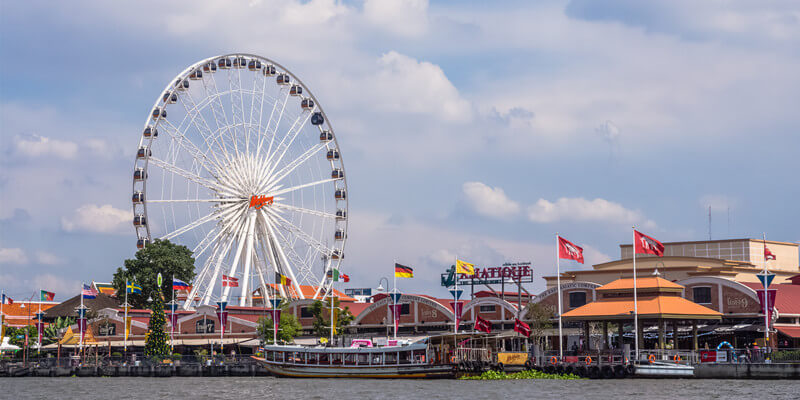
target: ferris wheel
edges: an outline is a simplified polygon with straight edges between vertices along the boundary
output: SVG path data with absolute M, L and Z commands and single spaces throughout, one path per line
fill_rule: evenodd
M 271 296 L 294 298 L 324 297 L 330 289 L 333 271 L 338 270 L 344 256 L 348 218 L 348 200 L 344 166 L 334 131 L 319 102 L 296 76 L 280 65 L 266 58 L 248 54 L 231 54 L 206 59 L 191 65 L 169 82 L 157 99 L 144 125 L 133 170 L 133 223 L 137 236 L 137 248 L 143 248 L 156 239 L 166 239 L 187 246 L 194 254 L 197 273 L 183 308 L 225 300 L 242 306 L 253 305 L 254 292 L 258 301 L 268 301 Z

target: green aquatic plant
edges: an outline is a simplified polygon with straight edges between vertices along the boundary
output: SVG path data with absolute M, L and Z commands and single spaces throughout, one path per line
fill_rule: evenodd
M 574 374 L 550 374 L 534 370 L 527 370 L 508 374 L 504 372 L 496 371 L 487 371 L 477 376 L 465 376 L 458 379 L 464 380 L 508 380 L 531 379 L 546 379 L 569 380 L 584 379 Z

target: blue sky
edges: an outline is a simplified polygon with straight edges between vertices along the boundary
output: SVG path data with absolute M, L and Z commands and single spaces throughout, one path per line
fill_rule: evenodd
M 0 287 L 19 299 L 42 287 L 56 292 L 59 300 L 73 295 L 81 280 L 109 281 L 113 271 L 135 252 L 135 235 L 130 222 L 130 174 L 142 123 L 163 86 L 187 65 L 219 53 L 248 52 L 263 55 L 288 67 L 311 88 L 333 122 L 347 168 L 352 222 L 343 270 L 353 277 L 351 287 L 376 286 L 380 276 L 390 276 L 393 258 L 416 267 L 416 279 L 402 282 L 406 290 L 445 295 L 438 285 L 438 274 L 456 254 L 481 265 L 531 259 L 538 277 L 554 273 L 554 235 L 556 231 L 586 248 L 589 263 L 617 258 L 619 244 L 629 241 L 632 223 L 663 241 L 707 239 L 707 211 L 712 206 L 712 238 L 757 237 L 800 242 L 797 170 L 800 145 L 800 7 L 796 2 L 591 1 L 429 2 L 422 0 L 346 1 L 253 1 L 245 2 L 3 2 L 0 14 L 0 235 Z M 537 278 L 531 290 L 542 290 L 545 281 Z

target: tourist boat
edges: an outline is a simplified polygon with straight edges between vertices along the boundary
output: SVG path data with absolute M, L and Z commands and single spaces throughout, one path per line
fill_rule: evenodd
M 453 378 L 456 372 L 454 364 L 439 363 L 434 360 L 432 347 L 425 341 L 408 344 L 392 341 L 389 346 L 375 347 L 370 340 L 353 340 L 351 347 L 301 346 L 285 345 L 264 345 L 264 358 L 252 357 L 262 364 L 271 374 L 281 377 L 316 378 Z
M 660 361 L 653 361 L 648 363 L 634 364 L 634 377 L 653 378 L 661 377 L 665 378 L 688 377 L 694 377 L 694 367 L 690 365 L 679 364 Z

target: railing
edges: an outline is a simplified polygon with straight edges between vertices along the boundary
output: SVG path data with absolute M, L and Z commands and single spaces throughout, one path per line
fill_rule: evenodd
M 490 362 L 492 361 L 489 355 L 488 349 L 482 348 L 456 348 L 455 361 L 458 363 L 466 361 L 473 361 Z
M 667 349 L 639 349 L 639 362 L 655 361 L 684 364 L 719 363 L 800 363 L 800 348 L 767 349 L 729 348 L 696 351 Z M 633 349 L 629 354 L 630 360 L 626 358 L 624 352 L 620 350 L 609 350 L 586 352 L 579 352 L 569 351 L 561 358 L 557 350 L 548 350 L 540 353 L 539 357 L 535 357 L 536 365 L 546 365 L 551 364 L 553 360 L 557 363 L 575 364 L 574 363 L 598 365 L 613 364 L 625 364 L 634 360 Z M 590 362 L 586 361 L 590 357 Z
M 184 355 L 179 358 L 168 357 L 160 363 L 156 363 L 143 357 L 141 353 L 131 353 L 126 357 L 100 356 L 96 358 L 92 355 L 84 358 L 75 356 L 49 357 L 29 357 L 25 363 L 22 359 L 0 359 L 0 369 L 6 369 L 11 366 L 18 367 L 46 368 L 61 367 L 96 366 L 100 367 L 125 366 L 132 366 L 136 365 L 145 366 L 158 364 L 163 365 L 245 365 L 255 363 L 250 355 L 231 355 L 223 356 L 219 355 L 209 356 Z

